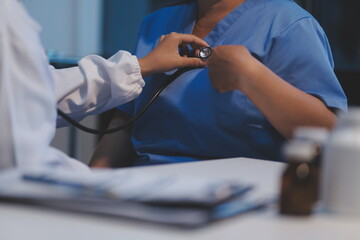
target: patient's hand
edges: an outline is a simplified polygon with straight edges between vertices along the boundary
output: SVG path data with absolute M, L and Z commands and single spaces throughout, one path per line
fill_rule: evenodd
M 246 47 L 239 45 L 227 45 L 213 48 L 212 56 L 208 60 L 209 74 L 210 78 L 215 89 L 222 93 L 225 92 L 235 90 L 242 90 L 245 86 L 247 81 L 251 81 L 251 77 L 253 72 L 259 67 L 259 63 L 250 53 Z
M 300 126 L 309 126 L 324 127 L 331 129 L 334 125 L 336 121 L 336 115 L 327 108 L 323 101 L 316 97 L 300 90 L 283 79 L 251 55 L 249 51 L 243 46 L 221 46 L 213 49 L 212 56 L 208 59 L 209 73 L 213 85 L 219 92 L 225 92 L 235 90 L 239 90 L 246 95 L 249 99 L 262 113 L 279 133 L 285 138 L 290 139 L 293 135 L 294 130 Z

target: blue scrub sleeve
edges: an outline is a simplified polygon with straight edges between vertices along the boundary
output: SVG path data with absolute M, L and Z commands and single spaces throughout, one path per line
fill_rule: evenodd
M 285 80 L 302 91 L 315 96 L 322 100 L 327 107 L 347 111 L 347 102 L 346 97 L 333 70 L 334 65 L 330 47 L 326 35 L 316 20 L 310 17 L 306 17 L 297 21 L 282 31 L 275 40 L 272 48 L 265 64 L 273 71 Z

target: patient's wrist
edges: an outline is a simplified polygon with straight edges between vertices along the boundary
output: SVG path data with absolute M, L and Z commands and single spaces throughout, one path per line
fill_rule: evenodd
M 248 61 L 245 61 L 241 64 L 239 64 L 243 66 L 239 66 L 240 72 L 238 83 L 238 89 L 243 92 L 246 93 L 248 89 L 252 87 L 254 84 L 258 84 L 259 77 L 264 74 L 264 68 L 265 66 L 255 58 L 254 57 L 250 55 L 247 60 Z

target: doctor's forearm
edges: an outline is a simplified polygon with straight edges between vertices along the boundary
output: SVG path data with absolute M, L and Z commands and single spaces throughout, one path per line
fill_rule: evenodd
M 85 57 L 79 61 L 79 66 L 71 68 L 57 70 L 50 68 L 55 82 L 56 95 L 58 103 L 57 107 L 66 113 L 79 120 L 91 114 L 97 114 L 105 111 L 130 101 L 139 96 L 145 83 L 141 76 L 139 64 L 136 57 L 125 51 L 120 51 L 107 60 L 99 56 L 91 55 Z
M 329 110 L 321 100 L 298 89 L 283 80 L 269 69 L 259 62 L 255 61 L 254 71 L 253 72 L 246 81 L 242 81 L 241 89 L 250 99 L 280 133 L 286 138 L 291 138 L 295 129 L 300 126 L 315 126 L 324 127 L 331 129 L 334 125 L 336 121 L 336 115 Z

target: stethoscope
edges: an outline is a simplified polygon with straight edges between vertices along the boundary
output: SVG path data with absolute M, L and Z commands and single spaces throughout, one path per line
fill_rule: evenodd
M 148 109 L 161 93 L 163 90 L 182 74 L 188 71 L 196 69 L 197 68 L 181 68 L 167 78 L 166 80 L 154 95 L 142 109 L 131 119 L 126 123 L 120 126 L 111 129 L 101 130 L 89 128 L 79 123 L 75 120 L 63 112 L 57 108 L 58 115 L 75 127 L 89 133 L 101 135 L 114 133 L 125 129 L 131 125 L 141 117 Z M 212 47 L 202 47 L 196 57 L 206 62 L 212 54 Z

